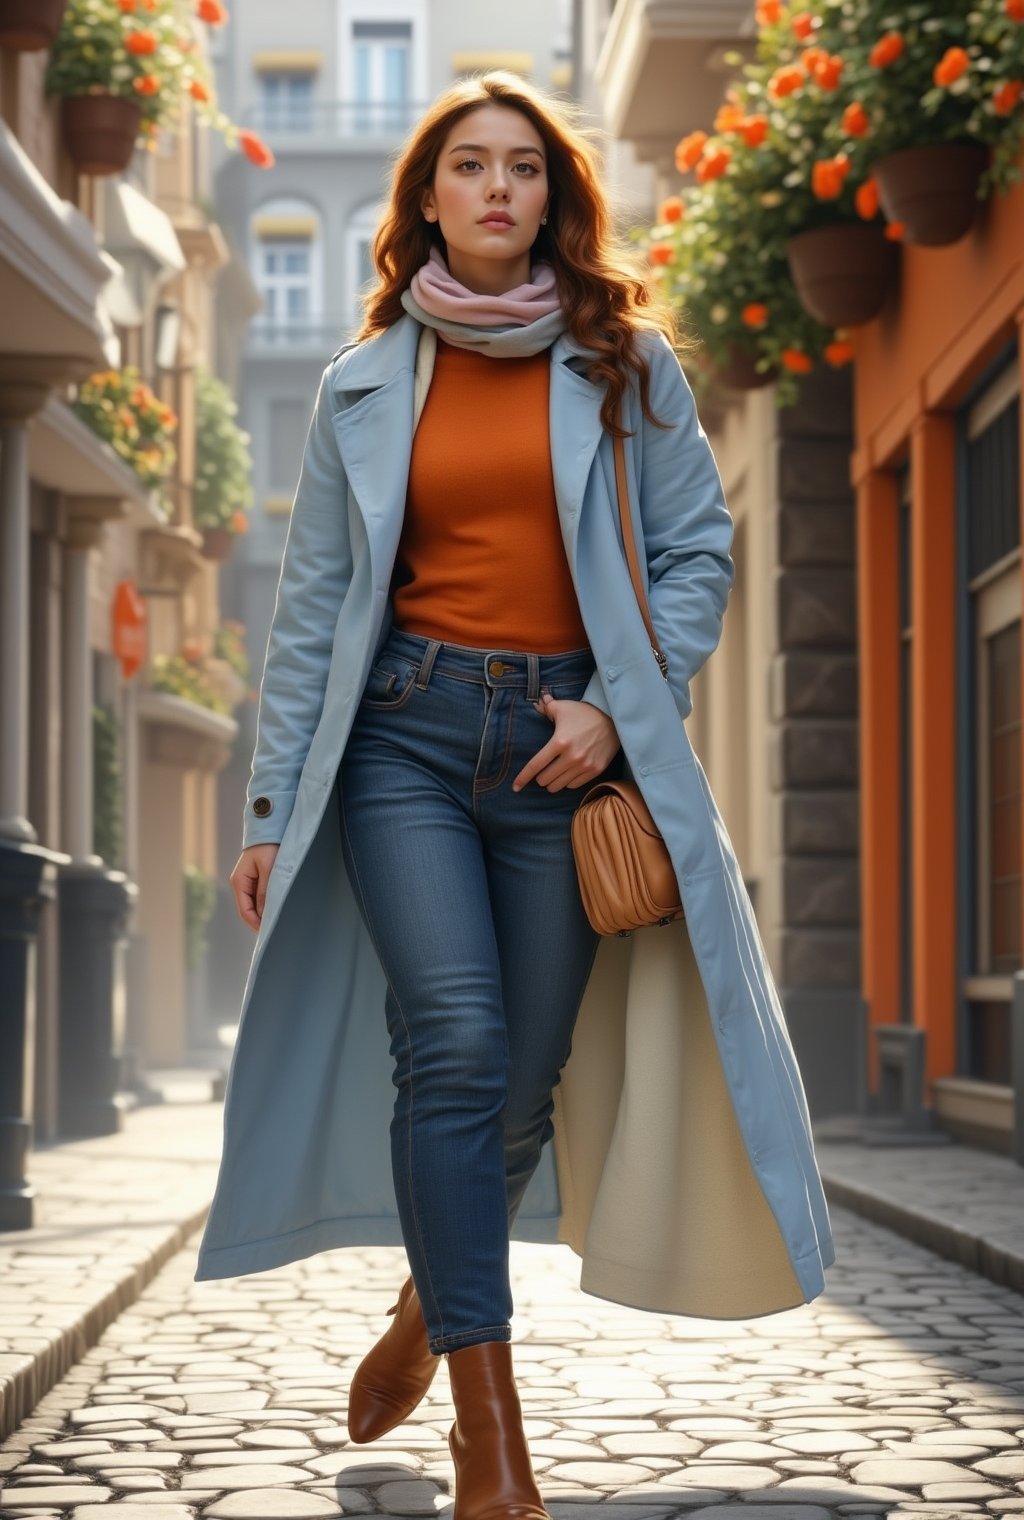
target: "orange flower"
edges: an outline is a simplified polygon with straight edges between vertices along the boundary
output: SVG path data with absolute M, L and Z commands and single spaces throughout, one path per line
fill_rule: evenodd
M 202 645 L 200 640 L 194 638 L 183 641 L 181 648 L 181 654 L 184 660 L 190 663 L 194 663 L 198 661 L 202 658 Z
M 836 340 L 826 345 L 823 351 L 823 355 L 826 361 L 834 367 L 840 367 L 848 363 L 853 359 L 854 353 L 853 345 L 849 342 L 844 340 Z
M 822 90 L 832 91 L 837 88 L 845 66 L 842 58 L 837 55 L 828 55 L 824 60 L 816 64 L 812 71 L 814 81 Z
M 127 34 L 124 40 L 125 49 L 131 55 L 138 56 L 151 55 L 156 52 L 157 44 L 157 37 L 150 31 L 137 31 Z
M 249 527 L 249 521 L 247 515 L 244 511 L 238 510 L 233 513 L 229 523 L 229 526 L 232 532 L 239 534 L 247 532 Z
M 248 130 L 241 130 L 238 134 L 238 141 L 246 157 L 259 168 L 272 168 L 275 162 L 275 157 L 272 151 L 255 132 Z
M 997 90 L 993 97 L 993 104 L 996 114 L 1003 116 L 1010 114 L 1017 104 L 1024 89 L 1024 81 L 1018 79 L 1004 82 Z
M 799 349 L 787 348 L 782 351 L 780 356 L 783 366 L 793 373 L 801 374 L 809 372 L 813 367 L 813 361 L 809 355 Z
M 157 9 L 157 0 L 142 0 L 143 7 L 147 12 L 154 13 Z
M 662 201 L 658 209 L 658 223 L 672 223 L 682 220 L 684 213 L 684 206 L 680 196 L 672 196 Z
M 763 303 L 749 303 L 742 308 L 740 315 L 744 324 L 752 328 L 761 328 L 765 326 L 768 320 L 769 312 L 768 306 Z
M 815 69 L 827 60 L 829 55 L 826 49 L 813 45 L 804 49 L 798 60 L 798 66 L 804 70 L 808 75 L 813 75 Z
M 134 78 L 132 82 L 134 90 L 143 95 L 154 95 L 160 90 L 160 80 L 155 75 L 142 75 Z
M 781 17 L 782 6 L 780 0 L 759 0 L 756 9 L 756 19 L 759 26 L 765 27 L 777 24 Z
M 814 32 L 818 18 L 811 12 L 805 11 L 796 14 L 791 18 L 790 25 L 795 36 L 800 40 L 805 40 Z
M 885 68 L 897 61 L 903 54 L 905 50 L 905 41 L 901 34 L 894 31 L 883 35 L 875 44 L 868 59 L 872 67 Z
M 228 20 L 228 13 L 220 0 L 197 0 L 196 13 L 198 19 L 212 26 L 221 26 Z
M 842 193 L 846 177 L 850 167 L 849 160 L 845 154 L 840 154 L 831 159 L 814 162 L 812 169 L 812 191 L 817 198 L 822 200 L 837 199 Z
M 795 64 L 778 68 L 768 81 L 768 94 L 774 99 L 779 99 L 791 95 L 800 89 L 804 82 L 804 70 Z
M 210 99 L 210 93 L 206 85 L 203 81 L 197 79 L 192 81 L 189 88 L 189 92 L 192 98 L 201 103 L 207 103 Z
M 900 241 L 905 237 L 906 229 L 905 223 L 901 221 L 889 221 L 884 230 L 885 237 L 893 241 Z
M 935 84 L 941 87 L 949 86 L 962 76 L 970 68 L 970 58 L 966 50 L 960 47 L 949 47 L 933 71 L 933 77 Z
M 171 407 L 164 405 L 158 409 L 159 420 L 166 429 L 171 430 L 177 427 L 178 421 L 177 416 Z
M 870 124 L 868 116 L 862 105 L 859 101 L 854 101 L 847 106 L 842 117 L 842 129 L 847 135 L 859 137 L 867 134 Z
M 1005 11 L 1008 17 L 1013 20 L 1019 22 L 1024 22 L 1024 0 L 1005 0 Z
M 871 220 L 877 215 L 879 208 L 879 196 L 878 185 L 874 178 L 868 178 L 857 188 L 854 198 L 855 208 L 859 216 L 866 220 Z
M 715 117 L 713 125 L 716 132 L 725 133 L 737 130 L 744 117 L 743 109 L 730 102 L 726 102 L 719 107 Z
M 651 264 L 657 266 L 670 264 L 674 257 L 672 248 L 669 244 L 662 242 L 652 244 L 649 250 L 649 259 Z
M 135 7 L 135 0 L 118 0 L 119 8 L 122 13 L 129 14 L 134 13 Z
M 745 117 L 740 123 L 738 129 L 748 147 L 755 148 L 761 145 L 766 138 L 768 125 L 767 117 L 761 114 L 756 114 Z
M 705 154 L 696 167 L 696 176 L 699 182 L 703 184 L 710 180 L 720 177 L 727 169 L 732 156 L 730 148 L 723 146 L 715 151 Z
M 681 139 L 678 143 L 675 150 L 675 165 L 681 173 L 693 169 L 701 156 L 708 139 L 708 133 L 698 130 L 690 133 Z

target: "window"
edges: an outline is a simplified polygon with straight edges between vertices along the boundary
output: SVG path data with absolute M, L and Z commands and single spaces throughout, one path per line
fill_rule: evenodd
M 259 345 L 308 339 L 321 321 L 322 257 L 319 214 L 311 204 L 295 197 L 280 197 L 259 207 L 250 220 L 250 269 L 265 304 L 251 328 L 251 340 Z
M 412 69 L 412 24 L 408 21 L 383 21 L 353 21 L 352 26 L 352 59 L 354 90 L 353 128 L 358 133 L 404 131 L 409 124 Z
M 308 72 L 265 72 L 260 74 L 260 120 L 267 131 L 306 132 L 311 131 L 313 119 L 313 74 Z
M 969 1077 L 1009 1085 L 1011 977 L 1022 963 L 1021 668 L 1020 517 L 1020 421 L 1019 370 L 1016 356 L 972 408 L 967 419 L 965 501 L 972 695 L 969 816 L 973 886 L 970 969 L 964 988 L 966 1024 L 964 1047 Z
M 311 312 L 311 266 L 309 240 L 290 242 L 283 240 L 265 240 L 261 245 L 261 263 L 259 281 L 265 304 L 264 318 L 269 325 L 279 325 L 308 320 Z
M 372 240 L 382 213 L 382 207 L 375 202 L 360 208 L 354 213 L 349 222 L 346 239 L 346 304 L 345 323 L 354 330 L 360 325 L 362 318 L 362 306 L 359 298 L 362 291 L 377 282 L 371 256 Z
M 267 465 L 268 478 L 272 491 L 290 495 L 294 490 L 297 481 L 310 419 L 310 408 L 308 399 L 281 398 L 271 401 L 269 411 L 269 445 Z

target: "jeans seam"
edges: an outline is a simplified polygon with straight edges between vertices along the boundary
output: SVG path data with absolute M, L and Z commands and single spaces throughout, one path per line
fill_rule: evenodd
M 409 1178 L 409 1192 L 419 1245 L 427 1273 L 428 1282 L 434 1310 L 443 1329 L 443 1320 L 433 1280 L 429 1257 L 423 1235 L 417 1203 L 412 1170 L 412 1144 L 415 1089 L 413 1063 L 413 1047 L 406 1017 L 400 1001 L 390 979 L 384 969 L 383 959 L 378 942 L 370 927 L 370 916 L 367 911 L 365 897 L 347 823 L 344 804 L 339 806 L 341 824 L 352 861 L 356 889 L 362 913 L 390 992 L 401 1019 L 409 1057 L 409 1074 L 410 1104 L 408 1134 L 407 1174 Z
M 512 699 L 509 706 L 505 745 L 500 770 L 498 775 L 485 783 L 478 783 L 474 777 L 474 805 L 477 796 L 486 794 L 502 785 L 508 773 L 512 747 L 512 739 L 514 723 L 514 713 L 518 692 L 517 688 L 512 690 Z M 478 766 L 480 756 L 478 751 Z

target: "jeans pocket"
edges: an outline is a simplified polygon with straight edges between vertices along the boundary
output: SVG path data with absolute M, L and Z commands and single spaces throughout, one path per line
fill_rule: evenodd
M 361 705 L 378 710 L 389 710 L 403 706 L 413 692 L 418 665 L 400 655 L 386 652 L 379 657 L 370 670 L 361 699 Z

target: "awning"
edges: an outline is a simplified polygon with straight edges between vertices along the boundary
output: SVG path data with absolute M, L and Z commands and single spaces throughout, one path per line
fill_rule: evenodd
M 110 277 L 100 291 L 100 299 L 110 319 L 117 327 L 140 327 L 145 319 L 128 284 L 123 266 L 105 250 L 101 250 L 100 255 L 110 272 Z
M 74 362 L 101 364 L 108 333 L 98 307 L 98 291 L 109 274 L 101 259 L 92 225 L 73 205 L 59 197 L 33 163 L 6 124 L 0 121 L 0 307 L 4 314 L 4 349 L 9 353 L 69 356 L 69 374 Z
M 138 282 L 143 270 L 139 268 L 140 259 L 148 263 L 150 276 L 163 273 L 180 272 L 186 268 L 186 260 L 170 218 L 163 211 L 123 179 L 107 178 L 104 182 L 103 224 L 105 229 L 104 241 L 107 248 L 122 264 L 129 276 L 137 301 L 141 294 Z

